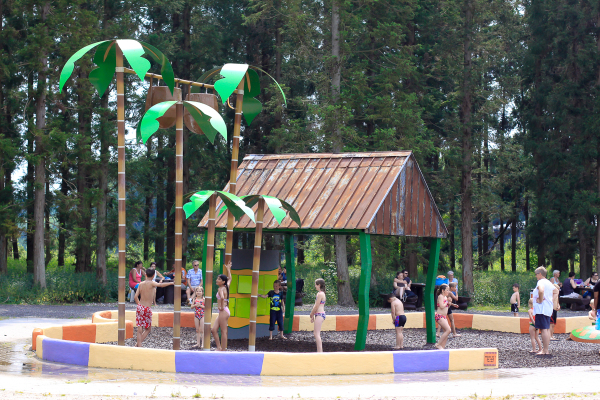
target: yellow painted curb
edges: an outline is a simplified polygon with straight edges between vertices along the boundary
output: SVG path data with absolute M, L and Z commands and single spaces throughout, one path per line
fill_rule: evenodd
M 37 356 L 39 359 L 43 359 L 43 341 L 45 337 L 44 335 L 38 335 L 36 338 L 36 352 Z
M 106 322 L 104 323 L 100 323 L 96 324 L 96 336 L 95 343 L 102 343 L 118 341 L 118 322 Z
M 375 374 L 394 373 L 393 352 L 387 352 L 336 353 L 311 353 L 307 354 L 289 353 L 264 353 L 264 358 L 262 371 L 261 375 L 282 376 L 288 375 L 292 376 L 332 375 Z
M 424 328 L 424 316 L 423 318 L 424 313 L 422 312 L 418 312 L 420 313 L 409 313 L 405 314 L 407 318 L 407 321 L 405 325 L 405 328 Z M 390 315 L 390 323 L 391 321 L 391 313 Z
M 503 332 L 516 333 L 521 333 L 520 326 L 520 318 L 511 317 L 495 316 L 476 314 L 474 314 L 473 317 L 472 329 L 477 330 L 486 330 Z
M 570 317 L 564 318 L 565 320 L 565 332 L 568 333 L 572 332 L 573 330 L 585 327 L 592 325 L 592 321 L 586 316 L 582 316 L 578 317 Z
M 389 329 L 395 329 L 394 325 L 391 318 L 391 314 L 375 314 L 376 324 L 376 330 Z M 407 319 L 408 321 L 408 317 L 407 315 Z
M 49 338 L 56 339 L 61 339 L 62 341 L 63 335 L 63 327 L 61 326 L 53 326 L 51 327 L 45 328 L 43 331 L 43 335 Z
M 91 344 L 89 352 L 89 367 L 114 368 L 166 372 L 176 372 L 175 367 L 175 351 L 154 349 L 138 348 L 97 344 Z
M 498 350 L 494 348 L 483 348 L 479 349 L 463 349 L 449 350 L 449 371 L 484 369 L 491 368 L 498 368 Z

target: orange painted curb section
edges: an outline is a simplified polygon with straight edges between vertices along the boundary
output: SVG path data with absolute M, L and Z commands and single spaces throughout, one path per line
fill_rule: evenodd
M 359 315 L 341 316 L 336 316 L 336 331 L 350 331 L 357 330 Z M 376 330 L 376 315 L 369 315 L 368 330 Z
M 472 328 L 473 320 L 473 315 L 471 314 L 467 314 L 453 313 L 452 316 L 453 316 L 456 328 L 459 329 Z
M 64 325 L 62 339 L 70 341 L 78 341 L 82 342 L 95 343 L 96 339 L 96 324 L 86 324 L 84 325 Z
M 43 329 L 39 328 L 35 328 L 33 331 L 32 336 L 32 350 L 36 351 L 36 340 L 37 336 L 42 335 L 43 335 Z
M 173 327 L 173 313 L 159 313 L 158 318 L 159 316 L 158 322 L 158 326 L 161 327 Z
M 520 332 L 523 334 L 529 333 L 529 318 L 520 318 Z

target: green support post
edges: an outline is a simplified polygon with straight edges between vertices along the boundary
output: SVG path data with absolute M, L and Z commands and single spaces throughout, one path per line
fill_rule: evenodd
M 430 253 L 428 270 L 425 291 L 425 296 L 424 300 L 425 304 L 426 320 L 427 343 L 436 343 L 435 307 L 435 297 L 434 299 L 435 282 L 438 272 L 438 264 L 441 239 L 439 238 L 432 238 L 430 241 Z
M 371 253 L 371 246 L 370 235 L 364 232 L 360 232 L 359 236 L 361 264 L 361 275 L 360 275 L 358 300 L 359 308 L 359 317 L 356 336 L 355 346 L 355 350 L 364 350 L 366 343 L 369 319 L 369 300 L 370 282 L 372 262 Z
M 287 283 L 288 281 L 285 308 L 284 333 L 288 334 L 292 332 L 293 327 L 296 287 L 294 250 L 294 235 L 290 234 L 285 234 L 285 253 L 287 276 Z

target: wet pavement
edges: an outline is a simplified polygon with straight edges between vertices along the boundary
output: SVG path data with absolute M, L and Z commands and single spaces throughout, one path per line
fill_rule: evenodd
M 600 366 L 586 367 L 562 367 L 544 368 L 544 358 L 540 359 L 540 368 L 504 369 L 497 370 L 342 376 L 276 377 L 181 374 L 90 368 L 40 361 L 30 349 L 30 335 L 34 326 L 42 327 L 51 325 L 82 322 L 74 319 L 63 320 L 19 318 L 0 320 L 0 398 L 74 398 L 134 398 L 138 397 L 165 398 L 216 398 L 239 399 L 280 398 L 374 399 L 415 398 L 441 399 L 460 398 L 479 398 L 489 396 L 566 393 L 565 399 L 571 393 L 588 392 L 595 389 L 593 383 L 600 379 Z M 600 394 L 589 394 L 584 398 L 600 398 Z

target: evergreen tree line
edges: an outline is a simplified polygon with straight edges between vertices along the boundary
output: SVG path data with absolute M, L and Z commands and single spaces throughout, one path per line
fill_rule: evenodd
M 286 108 L 265 75 L 260 99 L 266 107 L 250 126 L 243 126 L 240 154 L 413 150 L 449 229 L 449 239 L 443 242 L 442 261 L 446 268 L 462 267 L 464 292 L 473 293 L 473 269 L 487 270 L 498 257 L 504 270 L 505 234 L 511 232 L 512 271 L 517 269 L 517 232 L 524 231 L 527 269 L 543 264 L 566 271 L 577 257 L 583 277 L 589 276 L 600 253 L 600 142 L 598 134 L 600 99 L 600 10 L 599 2 L 564 0 L 333 0 L 226 0 L 172 1 L 58 0 L 54 1 L 0 0 L 0 273 L 7 273 L 7 257 L 24 258 L 37 283 L 44 287 L 44 268 L 53 256 L 61 267 L 69 255 L 74 255 L 76 272 L 96 271 L 100 282 L 106 282 L 106 256 L 117 247 L 116 165 L 116 102 L 113 83 L 103 97 L 97 96 L 87 77 L 93 67 L 91 53 L 79 62 L 65 91 L 58 93 L 58 78 L 63 65 L 74 52 L 92 42 L 114 38 L 133 38 L 150 43 L 166 54 L 178 78 L 196 80 L 205 72 L 227 62 L 252 64 L 261 68 L 280 82 L 288 99 Z M 160 268 L 170 268 L 174 257 L 175 137 L 173 128 L 164 130 L 145 146 L 130 141 L 127 147 L 128 244 L 141 246 L 140 255 L 131 247 L 129 257 L 150 258 L 152 250 Z M 184 194 L 201 189 L 222 189 L 227 181 L 231 142 L 216 141 L 214 145 L 184 128 Z M 428 242 L 418 238 L 380 238 L 374 241 L 375 259 L 395 269 L 406 265 L 415 277 Z M 149 83 L 126 75 L 126 120 L 133 129 L 142 116 Z M 340 303 L 349 302 L 346 280 L 348 253 L 354 245 L 344 236 L 323 239 L 335 247 Z M 191 254 L 196 219 L 184 222 L 184 255 Z M 234 111 L 221 105 L 231 135 Z M 18 239 L 26 235 L 26 254 L 19 254 Z M 161 73 L 155 64 L 150 72 Z

